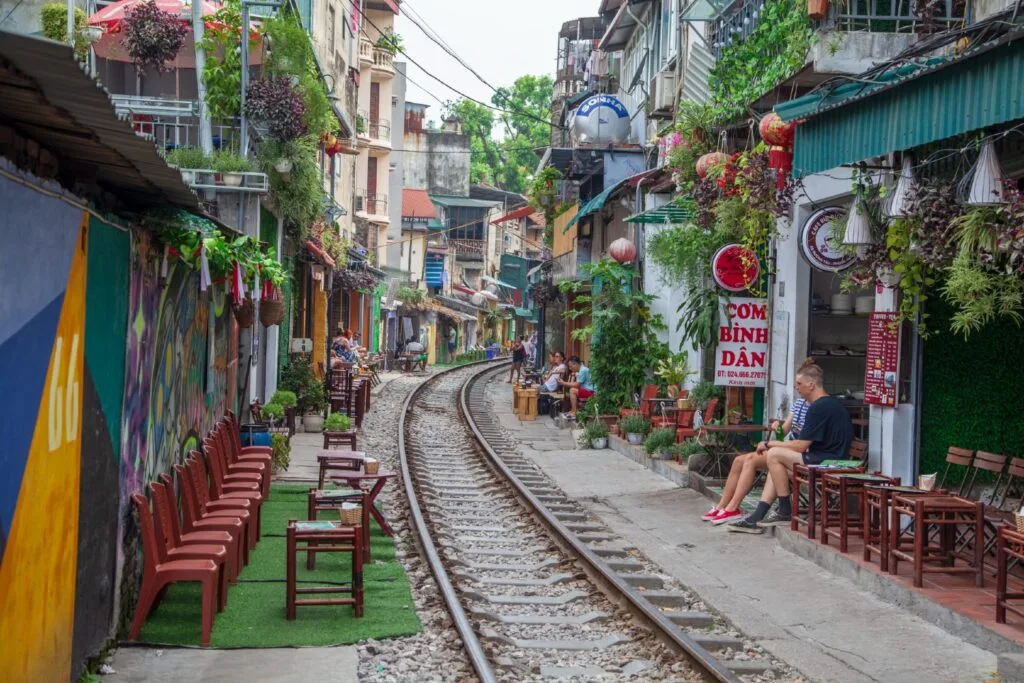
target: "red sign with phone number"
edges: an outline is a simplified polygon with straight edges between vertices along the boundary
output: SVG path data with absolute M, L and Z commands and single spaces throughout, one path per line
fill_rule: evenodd
M 899 387 L 899 363 L 901 331 L 902 327 L 897 320 L 897 314 L 893 312 L 879 312 L 870 314 L 868 326 L 868 337 L 864 384 L 864 403 L 894 408 L 897 404 Z

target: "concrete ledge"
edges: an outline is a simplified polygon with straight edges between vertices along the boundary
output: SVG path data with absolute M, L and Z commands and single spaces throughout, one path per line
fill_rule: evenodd
M 1024 683 L 1024 655 L 1016 654 L 1002 654 L 998 656 L 998 675 L 1001 681 L 1005 683 Z
M 631 445 L 626 440 L 614 435 L 608 436 L 609 448 L 673 482 L 682 487 L 689 487 L 689 473 L 685 468 L 674 461 L 663 461 L 648 457 L 641 447 Z
M 841 553 L 806 537 L 806 535 L 775 527 L 774 535 L 783 548 L 816 564 L 834 574 L 852 581 L 860 587 L 901 608 L 976 646 L 991 652 L 1024 653 L 1024 647 L 953 610 L 933 601 L 909 588 L 891 580 L 887 577 L 865 568 Z

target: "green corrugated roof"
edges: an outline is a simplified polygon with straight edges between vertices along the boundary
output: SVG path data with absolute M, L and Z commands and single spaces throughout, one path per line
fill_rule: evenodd
M 435 218 L 430 218 L 427 223 L 427 230 L 444 230 L 444 225 L 439 219 Z
M 475 199 L 469 197 L 431 194 L 429 198 L 436 204 L 446 207 L 473 208 L 484 208 L 488 209 L 498 205 L 499 202 Z
M 1018 42 L 985 47 L 956 60 L 935 60 L 909 71 L 909 67 L 894 70 L 886 81 L 873 84 L 852 83 L 841 86 L 825 96 L 818 94 L 801 98 L 777 107 L 776 112 L 786 120 L 803 120 L 796 128 L 794 174 L 799 177 L 896 151 L 910 149 L 929 143 L 1024 117 L 1024 44 Z
M 637 214 L 631 216 L 626 218 L 624 222 L 631 223 L 654 224 L 676 224 L 685 222 L 692 218 L 693 214 L 690 208 L 673 204 L 669 204 Z
M 563 230 L 563 234 L 566 232 L 582 218 L 586 216 L 600 211 L 604 206 L 609 196 L 624 183 L 629 179 L 625 179 L 605 189 L 599 194 L 589 200 L 582 205 L 577 213 L 569 222 Z

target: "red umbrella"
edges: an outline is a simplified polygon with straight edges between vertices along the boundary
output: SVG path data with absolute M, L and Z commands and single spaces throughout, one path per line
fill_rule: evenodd
M 119 32 L 128 10 L 147 0 L 119 0 L 94 13 L 89 18 L 88 23 L 92 26 L 101 26 L 108 32 Z M 182 0 L 156 0 L 157 7 L 162 11 L 181 16 L 184 22 L 191 23 L 192 17 L 192 5 Z M 203 16 L 213 15 L 219 8 L 220 4 L 204 0 L 202 7 Z

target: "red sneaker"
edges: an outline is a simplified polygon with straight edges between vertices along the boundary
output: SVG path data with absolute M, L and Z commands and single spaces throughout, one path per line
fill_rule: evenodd
M 711 521 L 721 512 L 718 508 L 714 507 L 706 513 L 701 517 L 702 521 Z
M 741 513 L 739 510 L 729 511 L 723 510 L 710 521 L 715 526 L 739 520 L 741 517 Z

